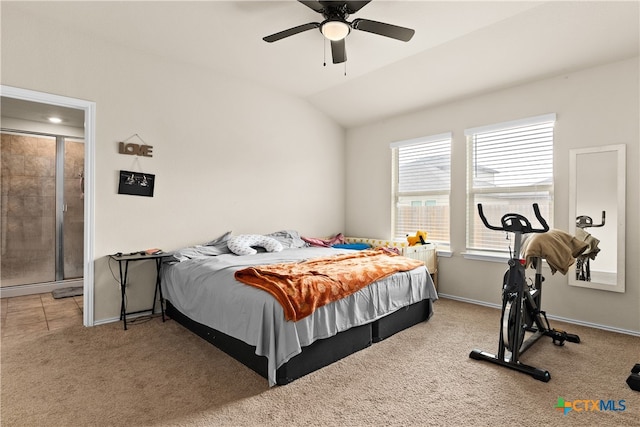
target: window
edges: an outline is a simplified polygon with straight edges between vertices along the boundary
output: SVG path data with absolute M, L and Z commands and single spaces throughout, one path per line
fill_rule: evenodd
M 449 245 L 450 216 L 449 211 L 450 178 L 451 172 L 451 132 L 428 137 L 392 143 L 393 173 L 392 198 L 393 206 L 392 214 L 393 230 L 392 235 L 394 239 L 406 239 L 406 235 L 415 235 L 416 231 L 423 230 L 428 232 L 428 240 Z
M 548 114 L 531 118 L 466 130 L 468 150 L 467 248 L 473 250 L 482 250 L 506 252 L 509 246 L 503 233 L 490 230 L 483 225 L 478 215 L 477 204 L 482 203 L 484 212 L 490 224 L 499 225 L 501 217 L 507 213 L 519 213 L 528 218 L 534 227 L 538 226 L 532 207 L 532 203 L 538 203 L 542 215 L 550 226 L 552 225 L 553 202 L 553 131 L 555 120 L 555 114 Z

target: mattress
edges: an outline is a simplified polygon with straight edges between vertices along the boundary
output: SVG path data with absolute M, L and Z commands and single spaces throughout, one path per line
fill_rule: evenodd
M 263 265 L 286 262 L 293 262 L 345 253 L 350 250 L 333 248 L 307 247 L 287 249 L 281 252 L 271 253 L 267 252 L 244 256 L 229 254 L 186 260 L 175 264 L 163 265 L 161 273 L 164 297 L 179 311 L 192 320 L 255 347 L 255 355 L 266 357 L 269 385 L 277 384 L 277 370 L 306 347 L 319 340 L 331 337 L 343 331 L 373 322 L 412 304 L 425 300 L 432 301 L 437 300 L 437 294 L 431 278 L 424 266 L 410 271 L 398 273 L 378 281 L 345 298 L 320 307 L 312 314 L 296 322 L 285 321 L 283 307 L 268 293 L 235 280 L 234 272 L 252 265 Z

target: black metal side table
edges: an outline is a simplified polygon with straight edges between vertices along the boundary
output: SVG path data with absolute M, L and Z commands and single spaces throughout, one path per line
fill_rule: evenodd
M 127 330 L 126 316 L 149 311 L 147 310 L 141 310 L 133 312 L 126 312 L 126 288 L 127 284 L 129 263 L 139 261 L 155 260 L 156 264 L 156 280 L 153 303 L 151 310 L 152 316 L 155 312 L 156 298 L 160 294 L 160 304 L 163 322 L 165 321 L 164 308 L 162 304 L 163 298 L 161 286 L 160 270 L 163 258 L 171 256 L 171 253 L 164 253 L 148 254 L 145 252 L 136 252 L 129 254 L 121 254 L 109 255 L 110 258 L 118 262 L 119 266 L 119 270 L 121 293 L 121 299 L 120 320 L 122 320 L 124 325 L 124 330 Z

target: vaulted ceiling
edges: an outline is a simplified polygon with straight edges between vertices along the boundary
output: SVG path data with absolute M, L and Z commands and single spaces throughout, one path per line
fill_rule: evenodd
M 312 30 L 272 43 L 265 43 L 261 37 L 308 22 L 322 22 L 322 17 L 300 2 L 290 1 L 224 1 L 12 2 L 10 6 L 105 40 L 266 85 L 307 100 L 346 128 L 481 93 L 616 60 L 638 56 L 640 48 L 640 3 L 636 1 L 432 1 L 374 0 L 348 19 L 364 18 L 416 29 L 415 37 L 407 43 L 360 31 L 351 31 L 346 40 L 347 64 L 331 64 L 331 48 L 318 30 Z

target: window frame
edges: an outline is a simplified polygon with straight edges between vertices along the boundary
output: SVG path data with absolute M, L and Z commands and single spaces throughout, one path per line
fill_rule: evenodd
M 391 218 L 391 238 L 398 241 L 402 237 L 398 235 L 397 230 L 398 203 L 401 197 L 414 196 L 418 197 L 433 196 L 441 197 L 446 195 L 447 201 L 447 206 L 450 207 L 451 197 L 451 155 L 453 140 L 453 132 L 446 132 L 438 134 L 406 140 L 391 142 L 390 147 L 392 154 Z M 427 145 L 443 141 L 448 141 L 449 157 L 449 187 L 446 189 L 411 191 L 399 192 L 400 179 L 399 174 L 399 154 L 400 148 L 419 145 Z M 449 248 L 451 237 L 451 216 L 449 211 L 447 220 L 448 228 L 447 232 L 448 240 L 437 240 L 432 238 L 430 233 L 428 240 L 435 243 L 440 247 L 444 246 Z
M 544 200 L 549 202 L 543 210 L 543 215 L 549 226 L 553 228 L 554 196 L 554 159 L 555 127 L 557 120 L 555 112 L 542 115 L 465 129 L 465 134 L 467 145 L 467 178 L 466 201 L 466 227 L 465 240 L 466 254 L 483 254 L 488 256 L 492 255 L 501 257 L 508 254 L 512 248 L 510 243 L 505 243 L 503 250 L 492 246 L 490 240 L 479 240 L 474 235 L 478 227 L 482 227 L 482 231 L 487 234 L 497 232 L 485 229 L 478 218 L 476 202 L 478 196 L 495 194 L 514 195 L 520 194 L 525 198 L 530 197 L 531 201 L 528 207 L 529 211 L 518 212 L 530 219 L 535 226 L 536 221 L 531 205 L 537 201 Z M 551 179 L 547 184 L 535 183 L 530 185 L 485 187 L 474 187 L 474 175 L 475 135 L 538 125 L 550 123 L 552 132 L 551 141 Z M 489 222 L 499 224 L 499 217 L 497 218 L 489 218 Z

